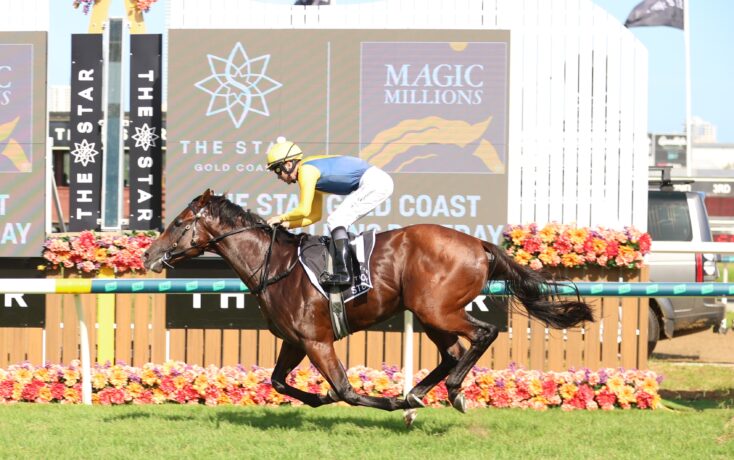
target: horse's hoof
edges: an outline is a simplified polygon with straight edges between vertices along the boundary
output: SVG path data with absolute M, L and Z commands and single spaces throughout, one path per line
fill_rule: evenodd
M 406 397 L 405 399 L 409 408 L 421 408 L 425 407 L 425 405 L 422 400 L 415 395 L 411 393 L 409 393 Z
M 408 410 L 404 410 L 404 420 L 406 427 L 411 428 L 414 421 L 417 416 L 417 410 L 415 409 L 406 409 Z
M 462 413 L 466 413 L 466 402 L 463 393 L 461 394 L 460 394 L 453 400 L 452 405 L 454 408 Z
M 338 395 L 331 389 L 329 389 L 327 393 L 328 397 L 334 402 L 336 402 L 340 401 L 340 399 Z

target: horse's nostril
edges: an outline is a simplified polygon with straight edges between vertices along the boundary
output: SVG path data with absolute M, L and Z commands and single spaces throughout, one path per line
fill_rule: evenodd
M 149 252 L 147 251 L 146 250 L 143 254 L 143 259 L 147 260 L 149 257 Z

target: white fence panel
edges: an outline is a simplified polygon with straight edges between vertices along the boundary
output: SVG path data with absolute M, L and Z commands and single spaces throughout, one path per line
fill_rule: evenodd
M 565 8 L 565 0 L 555 0 L 552 4 L 549 44 L 551 49 L 547 56 L 550 62 L 550 78 L 549 85 L 550 107 L 548 128 L 549 132 L 549 156 L 548 191 L 548 221 L 563 222 L 563 201 L 564 195 L 563 172 L 565 165 L 565 152 L 563 146 L 565 101 L 564 94 L 564 72 L 566 31 L 565 24 L 567 16 Z
M 579 88 L 578 93 L 578 109 L 579 113 L 578 128 L 578 167 L 577 172 L 578 201 L 577 212 L 575 221 L 580 225 L 591 225 L 591 178 L 593 173 L 591 160 L 592 144 L 591 102 L 592 98 L 592 49 L 593 19 L 592 4 L 583 0 L 579 4 L 579 23 L 580 27 L 578 39 L 579 50 L 578 67 Z M 574 221 L 569 217 L 567 221 Z
M 0 31 L 49 31 L 49 4 L 48 0 L 24 0 L 22 1 L 3 1 L 0 16 Z
M 635 62 L 632 54 L 628 50 L 634 50 L 634 38 L 630 32 L 621 36 L 621 52 L 620 67 L 620 133 L 619 192 L 619 220 L 624 220 L 625 216 L 631 216 L 633 211 L 632 194 L 624 191 L 633 190 L 634 150 L 633 136 L 634 132 L 634 118 L 633 114 L 635 93 Z
M 647 167 L 649 146 L 648 148 L 647 127 L 648 107 L 647 103 L 648 97 L 647 85 L 641 82 L 648 82 L 647 51 L 643 46 L 637 46 L 633 49 L 635 62 L 635 74 L 637 83 L 634 87 L 634 109 L 631 113 L 625 115 L 634 117 L 634 167 L 631 171 L 634 175 L 634 184 L 630 189 L 633 197 L 633 208 L 632 221 L 638 228 L 647 229 L 647 192 L 648 172 Z
M 565 34 L 563 63 L 564 68 L 563 95 L 563 163 L 562 180 L 563 188 L 562 203 L 563 207 L 560 222 L 565 222 L 571 219 L 576 219 L 578 214 L 578 189 L 577 185 L 578 177 L 578 143 L 579 103 L 578 99 L 579 71 L 578 59 L 579 55 L 579 41 L 580 33 L 578 9 L 580 0 L 566 0 L 566 21 L 563 27 Z
M 620 172 L 619 168 L 621 152 L 619 148 L 620 142 L 619 120 L 620 116 L 620 35 L 614 32 L 618 22 L 609 15 L 605 29 L 607 36 L 607 51 L 606 118 L 606 130 L 607 134 L 606 141 L 605 195 L 604 204 L 605 208 L 609 210 L 606 221 L 601 222 L 613 228 L 622 228 L 619 203 L 619 180 Z
M 539 133 L 538 124 L 537 58 L 539 37 L 537 28 L 538 14 L 537 9 L 539 0 L 528 0 L 525 5 L 530 7 L 524 11 L 523 20 L 525 24 L 522 54 L 524 71 L 522 77 L 523 96 L 521 101 L 510 101 L 510 104 L 521 103 L 522 107 L 522 136 L 519 140 L 522 150 L 522 163 L 516 166 L 521 169 L 522 184 L 521 203 L 521 222 L 525 223 L 536 221 L 536 192 Z

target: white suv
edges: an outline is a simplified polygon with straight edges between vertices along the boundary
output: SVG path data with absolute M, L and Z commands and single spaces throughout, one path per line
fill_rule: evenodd
M 711 232 L 703 194 L 698 192 L 684 192 L 672 190 L 674 182 L 664 175 L 663 180 L 649 182 L 655 188 L 648 191 L 648 230 L 653 241 L 712 242 Z M 725 305 L 718 299 L 707 297 L 664 297 L 649 299 L 650 313 L 648 355 L 653 352 L 658 339 L 674 337 L 719 327 L 725 314 Z M 718 257 L 712 254 L 690 253 L 650 253 L 648 257 L 651 281 L 662 282 L 711 282 L 716 280 L 717 274 L 716 264 Z

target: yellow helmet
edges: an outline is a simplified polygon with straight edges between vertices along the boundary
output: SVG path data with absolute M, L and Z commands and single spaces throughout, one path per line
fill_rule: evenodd
M 271 169 L 275 166 L 289 160 L 299 160 L 303 158 L 302 151 L 299 146 L 292 142 L 288 141 L 283 137 L 278 137 L 275 144 L 267 151 L 267 168 Z

